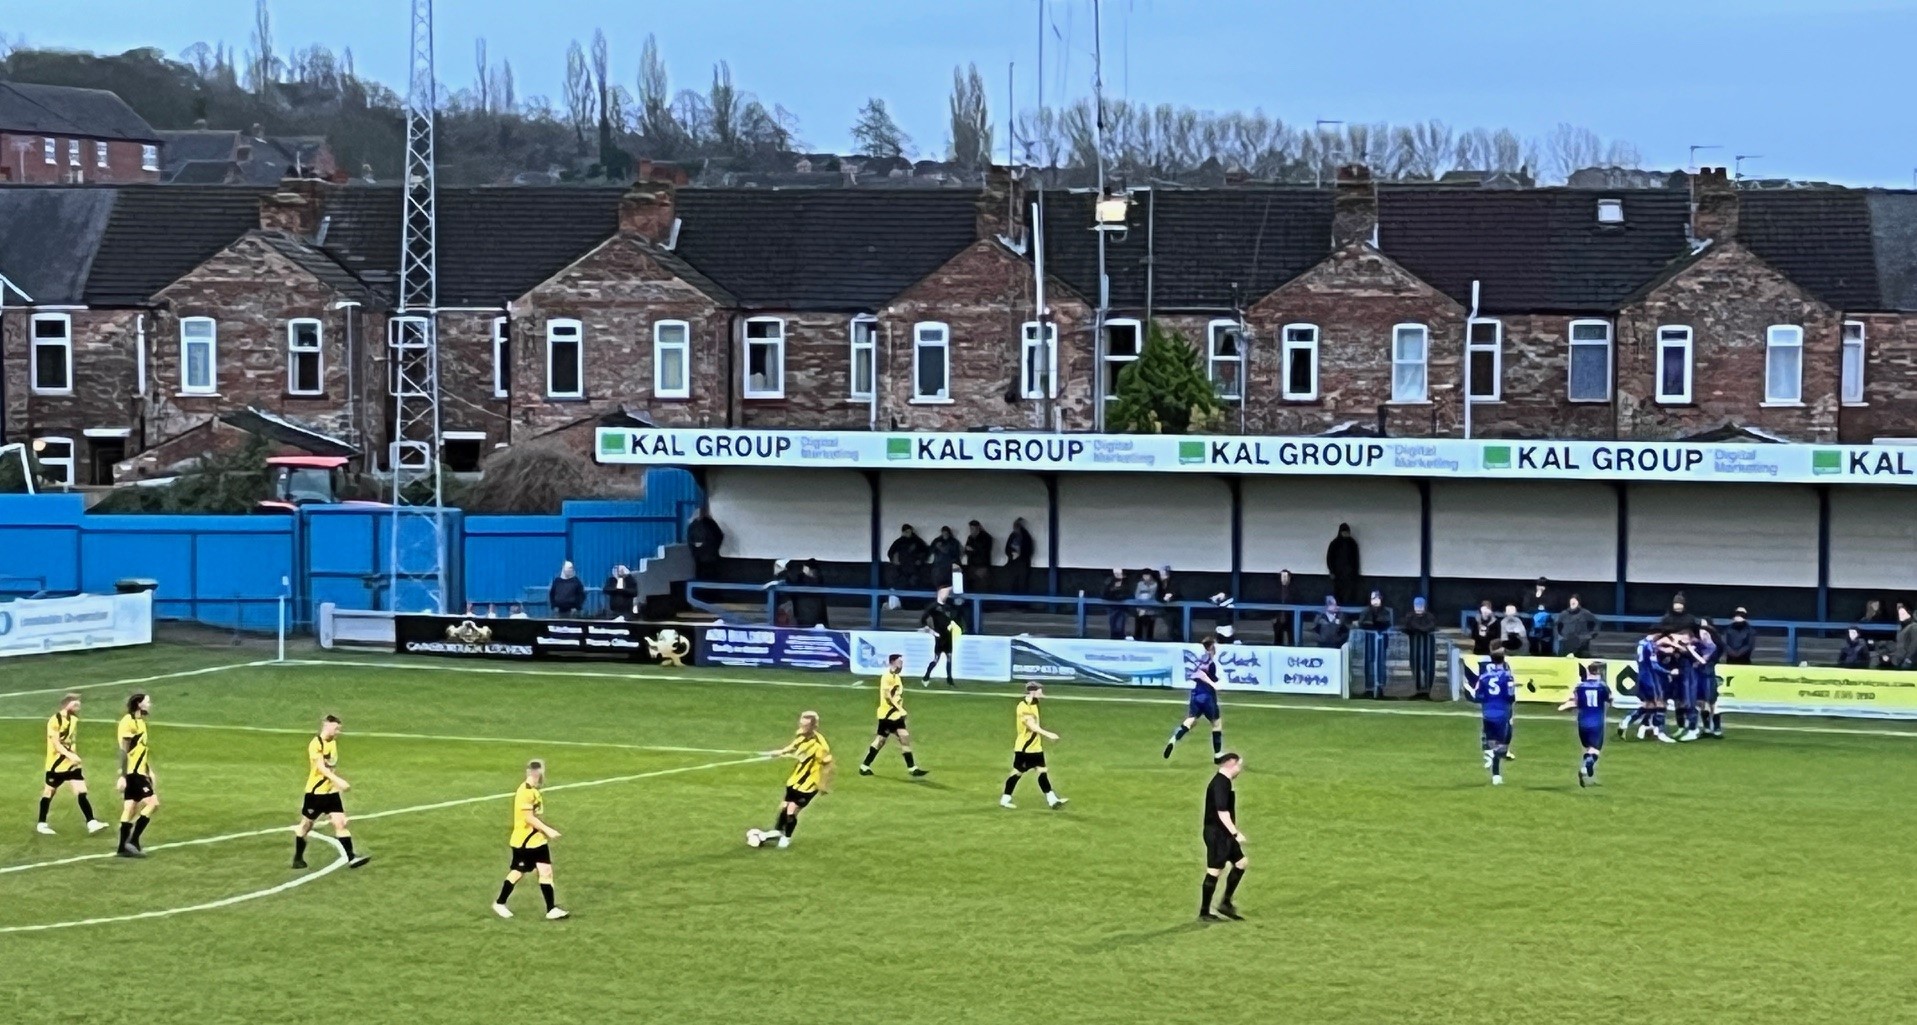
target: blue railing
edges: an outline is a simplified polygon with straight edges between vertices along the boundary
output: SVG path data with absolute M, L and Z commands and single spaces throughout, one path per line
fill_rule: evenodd
M 27 598 L 41 597 L 47 594 L 47 582 L 45 577 L 28 576 L 0 575 L 0 596 Z
M 1785 662 L 1794 664 L 1799 661 L 1799 641 L 1806 636 L 1824 637 L 1842 634 L 1853 627 L 1867 638 L 1896 636 L 1897 626 L 1889 624 L 1747 619 L 1747 623 L 1759 633 L 1760 638 L 1782 634 L 1785 646 Z M 1634 635 L 1645 632 L 1662 620 L 1663 616 L 1595 614 L 1601 631 Z M 1476 611 L 1467 609 L 1460 612 L 1459 626 L 1468 633 Z M 1728 617 L 1704 616 L 1720 629 L 1729 622 Z M 1550 616 L 1554 651 L 1556 651 L 1555 626 L 1559 615 L 1553 612 Z M 1529 631 L 1533 620 L 1530 614 L 1520 614 Z

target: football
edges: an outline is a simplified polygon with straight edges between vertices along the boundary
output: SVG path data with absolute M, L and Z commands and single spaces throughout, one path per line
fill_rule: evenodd
M 748 829 L 746 833 L 746 844 L 750 847 L 755 848 L 761 845 L 764 839 L 764 835 L 759 829 Z

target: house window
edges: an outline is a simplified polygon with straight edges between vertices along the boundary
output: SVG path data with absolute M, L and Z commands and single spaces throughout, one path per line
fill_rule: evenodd
M 583 398 L 583 329 L 580 321 L 568 319 L 549 321 L 547 335 L 547 396 L 553 398 Z
M 75 483 L 75 446 L 72 438 L 44 437 L 34 440 L 33 447 L 45 477 L 57 483 L 70 486 Z
M 1049 322 L 1044 323 L 1042 337 L 1040 322 L 1024 322 L 1021 331 L 1021 361 L 1020 394 L 1023 399 L 1034 400 L 1057 396 L 1056 381 L 1057 353 L 1057 324 Z
M 150 144 L 142 145 L 142 171 L 156 172 L 160 170 L 159 161 L 159 146 Z
M 1801 327 L 1785 325 L 1771 326 L 1767 332 L 1765 402 L 1776 404 L 1800 404 L 1802 400 L 1802 372 L 1803 332 Z
M 1135 320 L 1116 320 L 1105 323 L 1105 360 L 1106 364 L 1105 401 L 1112 401 L 1118 391 L 1119 379 L 1124 369 L 1139 358 L 1144 344 L 1144 332 L 1141 323 Z
M 869 317 L 854 318 L 850 325 L 850 351 L 849 398 L 856 400 L 873 400 L 876 390 L 876 346 L 878 331 L 878 321 Z
M 1310 401 L 1318 398 L 1318 353 L 1319 331 L 1315 325 L 1294 324 L 1283 327 L 1281 357 L 1282 363 L 1281 398 L 1292 401 Z
M 660 321 L 654 325 L 654 368 L 655 372 L 654 391 L 657 398 L 685 399 L 690 397 L 689 370 L 689 324 L 684 321 Z
M 96 167 L 104 169 L 109 168 L 109 144 L 104 141 L 96 141 L 94 145 Z
M 67 144 L 68 162 L 71 167 L 82 167 L 81 152 L 81 141 L 77 139 L 69 139 Z
M 1692 329 L 1685 326 L 1665 326 L 1658 329 L 1657 342 L 1656 401 L 1665 404 L 1689 404 L 1692 400 L 1693 367 L 1692 362 Z
M 287 327 L 288 366 L 289 370 L 288 392 L 295 395 L 318 395 L 324 393 L 323 372 L 322 327 L 320 320 L 307 318 L 289 321 Z
M 1568 399 L 1573 402 L 1604 402 L 1610 400 L 1611 326 L 1607 321 L 1581 320 L 1569 324 L 1569 366 Z
M 1866 328 L 1864 323 L 1859 321 L 1846 321 L 1843 326 L 1841 377 L 1841 401 L 1847 405 L 1865 405 L 1864 377 Z
M 43 139 L 43 155 L 44 163 L 48 165 L 57 165 L 57 139 L 50 137 Z
M 187 394 L 212 394 L 216 393 L 217 329 L 215 321 L 207 317 L 187 317 L 180 321 L 181 347 L 181 392 Z
M 482 431 L 469 431 L 449 430 L 441 433 L 441 461 L 446 470 L 459 473 L 475 472 L 480 471 L 486 434 Z
M 1429 338 L 1427 326 L 1419 324 L 1399 324 L 1394 327 L 1392 345 L 1392 401 L 1399 403 L 1423 403 L 1428 401 L 1428 372 L 1427 367 Z
M 41 394 L 69 394 L 73 388 L 73 354 L 70 316 L 64 314 L 35 314 L 31 321 L 32 367 L 31 391 Z
M 1502 325 L 1498 320 L 1472 320 L 1467 325 L 1468 375 L 1468 398 L 1474 401 L 1499 401 L 1501 397 L 1501 347 Z
M 1207 328 L 1207 376 L 1220 399 L 1235 401 L 1242 398 L 1245 360 L 1245 334 L 1239 321 L 1218 319 L 1210 322 Z
M 949 329 L 946 324 L 935 322 L 923 322 L 914 325 L 913 365 L 913 401 L 949 401 L 949 369 L 950 346 Z
M 506 317 L 495 317 L 492 321 L 492 393 L 495 398 L 507 398 L 510 393 L 511 369 L 511 344 L 509 323 Z
M 784 321 L 777 318 L 753 318 L 745 323 L 745 378 L 743 398 L 776 399 L 785 397 L 783 376 L 785 339 Z

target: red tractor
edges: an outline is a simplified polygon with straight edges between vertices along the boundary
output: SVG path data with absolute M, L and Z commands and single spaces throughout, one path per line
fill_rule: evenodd
M 300 506 L 339 503 L 343 471 L 348 462 L 348 458 L 337 456 L 302 455 L 270 457 L 266 461 L 272 475 L 272 497 L 258 503 L 255 512 L 294 514 Z M 366 504 L 377 505 L 382 503 L 349 502 L 348 504 Z

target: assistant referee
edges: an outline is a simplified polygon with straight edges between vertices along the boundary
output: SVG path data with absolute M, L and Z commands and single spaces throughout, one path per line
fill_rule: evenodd
M 1201 908 L 1199 917 L 1201 921 L 1242 920 L 1233 903 L 1234 894 L 1249 864 L 1242 847 L 1245 838 L 1237 824 L 1233 781 L 1242 769 L 1242 757 L 1234 752 L 1226 752 L 1216 760 L 1217 770 L 1207 787 L 1204 812 L 1203 835 L 1206 854 L 1206 873 L 1202 886 Z M 1220 875 L 1228 866 L 1231 870 L 1225 881 L 1224 893 L 1215 913 L 1211 908 Z

